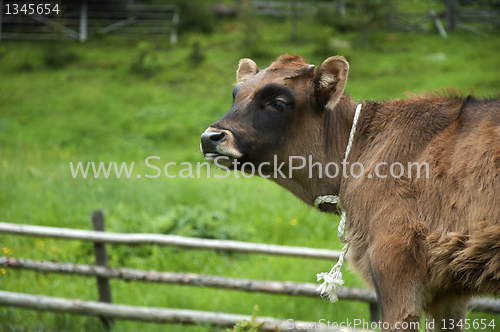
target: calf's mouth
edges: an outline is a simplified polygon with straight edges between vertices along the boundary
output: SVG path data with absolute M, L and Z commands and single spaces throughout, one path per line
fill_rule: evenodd
M 234 135 L 230 131 L 213 127 L 209 127 L 201 136 L 201 140 L 200 149 L 206 160 L 210 162 L 214 162 L 216 158 L 219 165 L 230 166 L 234 160 L 242 157 L 243 155 L 236 146 L 236 141 Z

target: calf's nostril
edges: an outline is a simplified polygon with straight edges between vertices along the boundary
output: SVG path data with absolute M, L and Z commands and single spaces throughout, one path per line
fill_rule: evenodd
M 217 146 L 220 141 L 226 137 L 226 134 L 222 132 L 212 132 L 208 131 L 210 132 L 204 132 L 201 136 L 201 145 L 203 153 L 216 153 L 217 151 Z
M 226 135 L 225 133 L 221 132 L 204 132 L 201 136 L 201 140 L 207 142 L 211 141 L 212 142 L 217 142 L 223 139 Z
M 216 142 L 222 140 L 226 135 L 225 133 L 221 132 L 213 132 L 212 134 L 211 132 L 210 138 L 211 140 Z

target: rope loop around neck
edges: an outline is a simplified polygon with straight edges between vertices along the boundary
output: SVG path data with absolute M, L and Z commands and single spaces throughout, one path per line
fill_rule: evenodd
M 327 297 L 332 302 L 338 301 L 338 297 L 337 294 L 340 286 L 344 284 L 341 271 L 343 266 L 350 243 L 346 241 L 345 234 L 346 236 L 346 212 L 341 208 L 341 217 L 338 228 L 338 236 L 341 242 L 345 244 L 340 254 L 338 261 L 328 273 L 324 272 L 317 274 L 317 281 L 323 280 L 323 283 L 316 288 L 322 297 Z M 360 114 L 362 105 L 358 104 L 355 113 L 344 158 L 344 162 L 346 161 L 352 146 L 352 145 L 356 131 L 357 124 Z M 339 196 L 335 195 L 323 195 L 316 198 L 314 202 L 314 206 L 319 209 L 319 205 L 324 203 L 335 204 L 339 204 Z
M 343 162 L 347 160 L 349 154 L 352 147 L 353 142 L 356 131 L 357 124 L 361 111 L 362 104 L 358 104 L 356 108 L 355 114 L 353 120 L 353 122 L 350 133 L 349 138 L 344 157 Z M 314 201 L 314 206 L 319 209 L 319 205 L 324 203 L 335 204 L 339 204 L 339 196 L 335 195 L 323 195 L 317 197 Z

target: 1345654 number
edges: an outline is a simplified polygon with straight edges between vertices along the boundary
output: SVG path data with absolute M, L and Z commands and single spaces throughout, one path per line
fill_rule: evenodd
M 54 5 L 50 4 L 18 4 L 15 3 L 11 4 L 6 4 L 6 10 L 5 15 L 14 15 L 21 14 L 30 15 L 34 14 L 45 15 L 53 13 L 59 14 L 60 11 L 57 4 Z
M 490 321 L 486 319 L 461 319 L 457 321 L 452 319 L 443 319 L 442 322 L 443 329 L 448 329 L 452 330 L 456 327 L 459 327 L 464 330 L 472 329 L 477 330 L 483 330 L 489 327 L 490 328 L 495 329 L 495 324 L 494 319 Z

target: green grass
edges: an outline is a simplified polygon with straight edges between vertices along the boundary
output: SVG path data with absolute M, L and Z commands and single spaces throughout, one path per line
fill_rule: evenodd
M 500 38 L 496 35 L 477 36 L 457 33 L 444 40 L 435 35 L 373 33 L 365 50 L 357 48 L 359 36 L 353 33 L 340 35 L 329 28 L 301 22 L 297 43 L 289 42 L 290 24 L 264 21 L 258 24 L 259 46 L 243 47 L 243 24 L 231 20 L 220 24 L 212 36 L 184 35 L 179 46 L 172 47 L 166 42 L 125 42 L 118 39 L 109 39 L 81 44 L 66 42 L 53 45 L 31 42 L 1 42 L 0 47 L 0 221 L 26 224 L 91 229 L 90 212 L 96 209 L 105 210 L 107 230 L 119 232 L 174 232 L 179 234 L 288 245 L 338 249 L 342 247 L 336 236 L 337 219 L 302 204 L 288 192 L 263 179 L 225 178 L 177 178 L 136 179 L 136 174 L 154 174 L 143 162 L 147 156 L 160 156 L 155 165 L 202 161 L 198 148 L 200 133 L 230 108 L 232 87 L 238 60 L 243 57 L 255 57 L 260 67 L 265 67 L 281 53 L 299 54 L 318 67 L 327 55 L 342 54 L 349 60 L 351 69 L 346 89 L 355 100 L 402 98 L 408 90 L 417 93 L 452 86 L 468 92 L 471 87 L 479 95 L 494 95 L 500 88 Z M 317 321 L 322 318 L 338 322 L 369 317 L 367 304 L 344 301 L 333 305 L 321 299 L 258 294 L 184 286 L 159 285 L 111 280 L 114 303 L 251 314 L 255 304 L 259 304 L 259 315 Z M 219 275 L 232 277 L 315 282 L 315 273 L 330 270 L 332 261 L 237 254 L 147 246 L 108 245 L 110 266 Z M 38 274 L 33 272 L 4 269 L 0 275 L 0 290 L 88 300 L 97 300 L 96 282 L 91 278 Z M 7 256 L 92 265 L 92 244 L 80 242 L 5 235 L 0 235 L 0 248 Z M 98 318 L 46 313 L 1 307 L 0 324 L 72 331 L 100 331 L 102 327 Z M 135 162 L 133 178 L 72 178 L 68 162 Z M 187 331 L 208 331 L 211 327 L 190 327 L 118 321 L 116 331 Z M 196 40 L 205 60 L 198 65 L 189 61 Z M 363 287 L 355 272 L 345 271 L 346 286 Z M 494 315 L 470 313 L 468 318 L 500 318 Z M 327 36 L 328 47 L 319 44 L 318 33 Z M 50 55 L 60 62 L 60 68 L 51 68 Z

